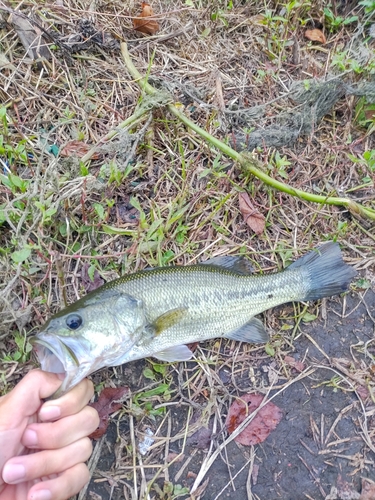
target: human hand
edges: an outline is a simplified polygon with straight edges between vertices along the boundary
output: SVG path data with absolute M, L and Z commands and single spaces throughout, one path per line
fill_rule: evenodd
M 89 472 L 84 462 L 88 459 L 92 451 L 91 440 L 87 437 L 98 427 L 99 419 L 97 411 L 87 405 L 94 393 L 92 381 L 85 379 L 70 391 L 59 399 L 43 402 L 43 399 L 53 394 L 62 383 L 58 375 L 37 370 L 31 370 L 13 390 L 0 399 L 0 500 L 65 500 L 80 491 L 89 479 Z

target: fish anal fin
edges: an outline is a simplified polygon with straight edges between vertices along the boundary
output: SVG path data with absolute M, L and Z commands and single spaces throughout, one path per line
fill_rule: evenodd
M 206 265 L 215 266 L 220 268 L 224 268 L 238 274 L 243 275 L 249 275 L 253 273 L 253 269 L 251 265 L 249 260 L 242 256 L 219 256 L 208 259 L 208 260 L 200 263 L 200 265 Z
M 190 359 L 193 355 L 192 351 L 185 345 L 181 345 L 177 346 L 174 346 L 155 353 L 152 356 L 162 361 L 172 362 L 181 361 L 186 361 Z
M 155 335 L 159 335 L 163 331 L 171 327 L 180 322 L 187 313 L 187 308 L 181 308 L 172 309 L 164 313 L 158 317 L 153 321 L 152 326 Z
M 237 329 L 224 335 L 224 337 L 229 339 L 243 342 L 254 343 L 265 343 L 269 341 L 269 336 L 265 329 L 264 325 L 260 320 L 256 318 L 252 318 L 252 319 Z

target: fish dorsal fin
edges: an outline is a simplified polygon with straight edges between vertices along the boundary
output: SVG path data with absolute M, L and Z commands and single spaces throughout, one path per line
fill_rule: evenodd
M 191 359 L 193 355 L 192 351 L 185 345 L 181 345 L 177 346 L 171 347 L 155 353 L 152 356 L 162 361 L 172 362 L 181 361 L 186 361 Z
M 187 308 L 180 307 L 182 308 L 178 308 L 172 309 L 164 313 L 158 317 L 153 321 L 151 326 L 155 334 L 155 335 L 159 335 L 163 331 L 173 326 L 181 321 L 183 317 L 187 314 Z
M 264 325 L 260 320 L 256 318 L 252 318 L 251 320 L 243 325 L 239 328 L 235 330 L 224 335 L 224 337 L 229 339 L 243 342 L 254 343 L 265 343 L 269 341 L 269 336 L 265 329 Z
M 227 269 L 238 274 L 243 275 L 249 275 L 253 273 L 253 269 L 248 259 L 242 256 L 217 256 L 200 263 L 200 265 L 208 265 Z

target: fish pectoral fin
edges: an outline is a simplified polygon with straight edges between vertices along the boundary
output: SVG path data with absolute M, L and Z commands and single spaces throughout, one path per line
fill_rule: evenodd
M 217 256 L 200 263 L 200 265 L 208 265 L 227 269 L 237 274 L 244 275 L 248 275 L 252 274 L 254 270 L 251 265 L 249 260 L 242 256 Z
M 243 342 L 254 343 L 265 343 L 269 341 L 269 336 L 265 329 L 264 325 L 260 320 L 256 318 L 252 318 L 249 322 L 245 323 L 244 325 L 237 329 L 224 335 L 224 337 L 229 339 Z
M 159 335 L 163 331 L 171 327 L 180 322 L 183 317 L 187 314 L 188 308 L 178 308 L 172 309 L 164 313 L 155 319 L 152 324 L 151 327 L 155 335 Z
M 162 361 L 172 362 L 179 361 L 186 361 L 191 359 L 194 353 L 185 345 L 180 345 L 178 346 L 171 347 L 155 353 L 152 356 Z

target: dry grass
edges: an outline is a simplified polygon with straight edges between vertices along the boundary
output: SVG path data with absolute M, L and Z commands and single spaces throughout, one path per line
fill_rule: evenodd
M 1 312 L 0 343 L 2 380 L 6 391 L 33 365 L 29 358 L 27 336 L 52 313 L 84 294 L 91 282 L 83 277 L 95 271 L 106 281 L 147 266 L 192 263 L 211 256 L 245 253 L 256 270 L 274 271 L 319 242 L 332 239 L 340 240 L 346 260 L 355 266 L 370 286 L 375 287 L 373 226 L 370 221 L 355 218 L 344 208 L 313 204 L 279 192 L 251 176 L 188 129 L 161 104 L 142 116 L 133 116 L 141 99 L 139 86 L 129 74 L 120 53 L 119 42 L 126 39 L 132 61 L 142 75 L 149 75 L 151 84 L 166 91 L 190 119 L 215 137 L 234 144 L 238 130 L 252 126 L 238 111 L 263 105 L 261 127 L 266 127 L 279 114 L 296 106 L 286 94 L 295 81 L 328 77 L 338 70 L 331 66 L 333 59 L 352 43 L 362 44 L 362 72 L 345 71 L 345 81 L 353 85 L 368 78 L 368 55 L 373 39 L 366 46 L 364 33 L 350 24 L 330 33 L 326 25 L 327 46 L 309 43 L 304 37 L 303 20 L 321 19 L 325 2 L 306 2 L 287 13 L 278 2 L 245 2 L 207 1 L 180 2 L 156 1 L 151 3 L 161 28 L 152 38 L 137 34 L 132 27 L 132 18 L 140 12 L 139 2 L 68 0 L 62 3 L 32 2 L 19 4 L 20 11 L 33 19 L 33 28 L 43 28 L 51 57 L 32 62 L 20 43 L 8 9 L 0 1 L 0 14 L 5 22 L 0 30 L 0 97 L 8 119 L 0 133 L 9 150 L 1 156 L 4 174 L 0 187 L 0 199 L 4 222 L 0 234 Z M 118 427 L 129 421 L 128 435 L 118 432 L 115 450 L 116 461 L 110 471 L 95 471 L 94 480 L 122 490 L 124 498 L 174 498 L 171 492 L 160 490 L 160 479 L 177 485 L 190 462 L 184 454 L 186 439 L 209 422 L 214 436 L 193 487 L 196 499 L 204 494 L 209 466 L 216 459 L 227 463 L 226 446 L 233 437 L 226 437 L 222 428 L 230 397 L 255 389 L 265 394 L 284 389 L 318 368 L 307 369 L 298 376 L 283 360 L 292 351 L 306 309 L 303 305 L 266 315 L 267 326 L 274 334 L 271 344 L 273 359 L 262 348 L 217 340 L 197 348 L 196 362 L 179 368 L 171 365 L 159 380 L 168 383 L 169 392 L 152 399 L 153 409 L 166 409 L 153 419 L 143 403 L 133 403 L 148 383 L 144 378 L 133 379 L 132 401 L 118 417 Z M 364 129 L 358 121 L 357 98 L 348 95 L 341 99 L 312 132 L 289 147 L 279 147 L 279 155 L 291 163 L 281 169 L 274 148 L 258 148 L 257 156 L 270 176 L 307 192 L 332 196 L 348 196 L 374 210 L 374 172 L 363 159 L 363 152 L 374 150 L 373 124 Z M 368 430 L 367 419 L 373 418 L 374 386 L 368 379 L 373 361 L 371 342 L 354 358 L 360 367 L 355 380 L 343 362 L 327 359 L 327 365 L 353 390 L 365 384 L 370 395 L 361 406 L 361 434 L 369 449 L 373 449 L 374 430 Z M 266 217 L 266 227 L 262 235 L 252 233 L 239 211 L 238 193 L 247 190 L 255 207 Z M 147 427 L 153 428 L 155 442 L 144 458 L 136 451 Z M 113 385 L 117 375 L 126 382 L 126 368 L 104 372 L 94 380 Z M 255 498 L 251 492 L 251 479 L 256 452 L 253 448 L 244 467 L 249 467 L 247 498 Z M 256 378 L 254 368 L 262 360 L 271 362 L 266 378 Z M 83 143 L 82 153 L 63 152 L 72 140 Z M 5 182 L 10 173 L 27 182 L 24 188 Z M 344 7 L 344 16 L 365 14 L 354 4 Z M 93 472 L 105 443 L 102 439 L 92 462 Z M 325 315 L 325 302 L 322 307 L 311 305 L 307 311 Z M 181 462 L 180 473 L 171 478 L 168 468 Z M 177 407 L 184 424 L 177 427 L 172 413 Z M 18 262 L 13 252 L 28 250 L 28 257 Z M 85 163 L 81 157 L 94 147 L 97 154 Z M 228 465 L 229 489 L 235 482 Z M 218 371 L 228 373 L 228 382 L 222 381 Z

